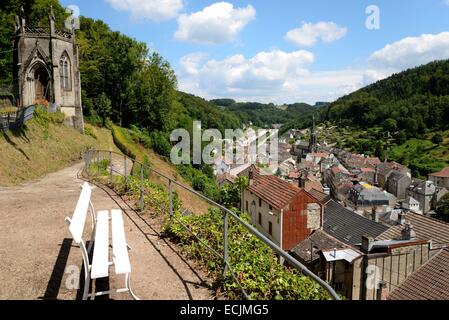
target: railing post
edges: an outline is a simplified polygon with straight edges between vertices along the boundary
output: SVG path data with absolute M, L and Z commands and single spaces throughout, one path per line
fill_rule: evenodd
M 224 215 L 224 219 L 223 238 L 224 241 L 223 244 L 224 249 L 223 254 L 223 260 L 224 264 L 223 269 L 223 279 L 226 275 L 228 266 L 228 221 L 229 219 L 228 214 L 225 210 Z
M 97 151 L 97 175 L 99 178 L 100 174 L 100 151 Z
M 144 210 L 144 168 L 142 163 L 141 165 L 141 170 L 140 175 L 141 179 L 140 196 L 140 206 L 141 210 Z
M 169 179 L 169 198 L 170 204 L 169 202 L 170 218 L 170 223 L 173 223 L 174 212 L 173 207 L 173 198 L 172 181 L 173 180 Z
M 124 171 L 125 181 L 125 185 L 127 185 L 127 162 L 126 155 L 124 155 Z
M 112 151 L 109 151 L 109 158 L 110 174 L 110 181 L 112 184 L 112 173 L 113 175 L 112 166 Z

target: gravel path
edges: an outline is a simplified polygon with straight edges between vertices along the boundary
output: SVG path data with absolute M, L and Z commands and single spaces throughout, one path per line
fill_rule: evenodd
M 72 215 L 80 192 L 79 187 L 82 182 L 78 177 L 82 165 L 78 164 L 47 176 L 41 180 L 17 187 L 0 188 L 0 299 L 75 299 L 80 297 L 81 290 L 71 289 L 71 279 L 69 270 L 80 270 L 82 263 L 81 251 L 72 242 L 64 218 Z M 132 286 L 136 295 L 143 299 L 168 300 L 190 299 L 195 300 L 213 298 L 206 276 L 193 262 L 185 259 L 176 246 L 159 236 L 161 221 L 157 219 L 142 217 L 133 210 L 109 189 L 96 186 L 93 192 L 93 203 L 97 211 L 118 208 L 124 211 L 126 234 L 128 243 L 131 247 L 130 256 L 132 268 Z M 111 279 L 96 282 L 100 289 L 121 287 L 124 279 L 116 276 L 112 266 L 110 270 Z M 129 299 L 128 294 L 120 294 L 109 297 L 115 299 Z

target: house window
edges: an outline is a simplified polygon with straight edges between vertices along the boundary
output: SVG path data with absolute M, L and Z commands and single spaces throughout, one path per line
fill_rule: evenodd
M 259 198 L 259 207 L 262 207 L 262 200 L 263 199 Z
M 269 207 L 270 212 L 271 211 L 273 210 L 273 209 L 271 205 Z
M 71 80 L 70 69 L 71 71 L 70 65 L 70 61 L 68 56 L 67 53 L 64 53 L 61 58 L 60 61 L 59 65 L 60 73 L 60 79 L 61 87 L 63 90 L 70 91 L 71 89 Z
M 262 215 L 259 211 L 258 217 L 258 221 L 259 225 L 262 225 Z
M 272 236 L 272 222 L 269 222 L 269 235 Z

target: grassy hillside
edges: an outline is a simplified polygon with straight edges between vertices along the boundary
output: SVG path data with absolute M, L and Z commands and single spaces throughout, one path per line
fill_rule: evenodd
M 327 106 L 320 109 L 320 118 L 327 123 L 327 127 L 333 129 L 325 131 L 322 138 L 341 147 L 355 152 L 373 155 L 397 161 L 410 167 L 416 176 L 425 177 L 430 173 L 441 169 L 449 164 L 449 147 L 448 143 L 449 129 L 449 60 L 434 62 L 396 74 L 341 98 Z
M 131 129 L 122 128 L 112 124 L 111 125 L 114 141 L 120 148 L 122 152 L 142 163 L 148 164 L 148 166 L 169 177 L 187 186 L 191 186 L 190 182 L 180 175 L 176 167 L 168 162 L 167 158 L 160 155 L 153 151 L 151 147 L 153 143 L 151 138 L 137 128 Z M 210 206 L 207 202 L 179 187 L 174 186 L 174 189 L 183 203 L 183 207 L 196 214 L 204 214 L 208 212 Z M 151 182 L 168 186 L 168 181 L 156 174 L 149 174 L 148 177 Z
M 65 126 L 61 124 L 61 117 L 51 118 L 46 118 L 45 116 L 36 118 L 28 122 L 25 127 L 17 131 L 0 132 L 0 148 L 1 152 L 0 163 L 0 186 L 6 186 L 15 185 L 39 178 L 49 173 L 63 168 L 77 161 L 79 162 L 82 151 L 89 147 L 94 147 L 104 149 L 118 150 L 114 145 L 110 131 L 106 129 L 97 128 L 86 125 L 88 135 L 84 135 L 73 129 Z

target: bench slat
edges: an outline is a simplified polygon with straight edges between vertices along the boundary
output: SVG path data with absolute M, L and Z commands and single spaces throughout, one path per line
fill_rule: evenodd
M 91 278 L 94 279 L 108 277 L 109 261 L 109 218 L 108 211 L 99 211 L 97 217 L 97 224 L 96 229 L 94 250 L 93 257 L 91 274 Z
M 112 228 L 113 255 L 113 261 L 115 266 L 115 270 L 116 274 L 125 274 L 131 272 L 131 267 L 129 258 L 128 254 L 127 245 L 125 234 L 123 216 L 121 210 L 111 210 Z
M 92 192 L 91 188 L 86 181 L 84 184 L 79 198 L 71 221 L 69 229 L 73 237 L 74 241 L 78 244 L 82 241 L 82 237 L 85 223 L 86 217 L 88 211 L 89 203 L 91 196 L 91 192 Z

